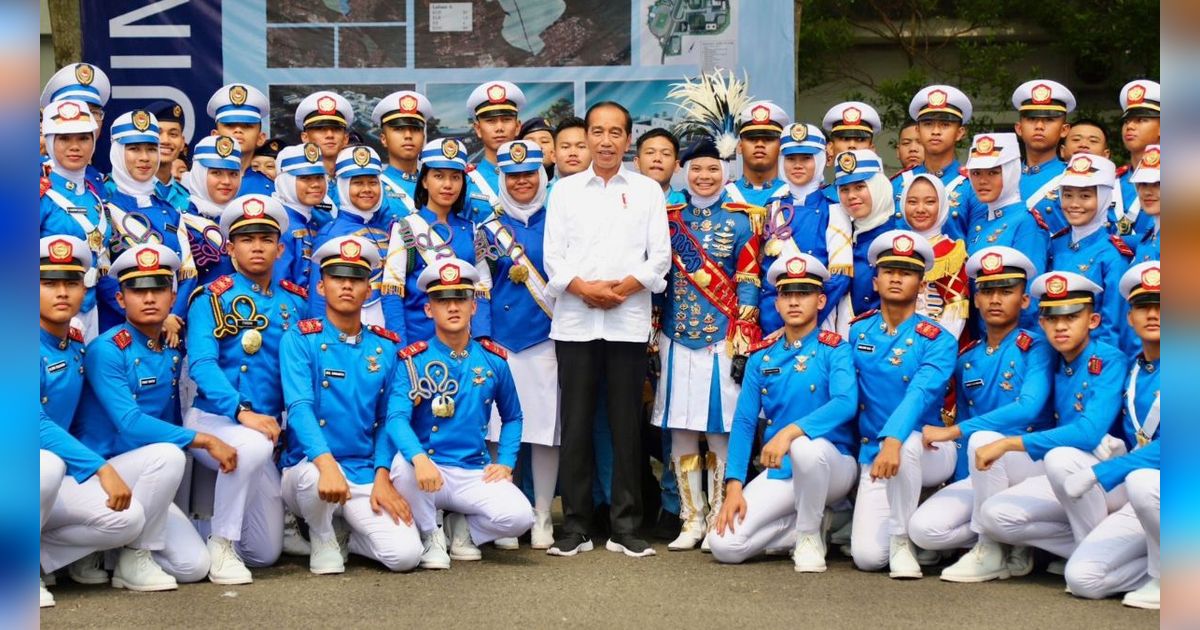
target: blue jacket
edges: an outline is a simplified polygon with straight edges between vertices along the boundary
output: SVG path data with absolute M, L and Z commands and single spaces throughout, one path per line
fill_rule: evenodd
M 1054 409 L 1055 427 L 1027 434 L 1022 437 L 1025 450 L 1035 460 L 1042 460 L 1048 451 L 1056 447 L 1067 446 L 1090 452 L 1096 448 L 1117 417 L 1120 409 L 1124 381 L 1128 366 L 1127 358 L 1114 347 L 1092 339 L 1073 361 L 1066 361 L 1061 355 L 1057 358 L 1054 379 Z
M 88 244 L 88 233 L 76 218 L 76 214 L 99 232 L 99 241 L 93 248 L 106 249 L 112 237 L 112 229 L 103 210 L 101 188 L 93 185 L 90 179 L 81 187 L 51 171 L 47 176 L 53 191 L 67 201 L 69 207 L 62 207 L 49 192 L 42 195 L 40 201 L 40 237 L 61 234 L 73 235 Z M 107 308 L 120 310 L 115 297 L 118 287 L 116 281 L 100 273 L 95 286 L 88 288 L 80 311 L 87 312 L 95 308 L 98 302 L 104 302 Z
M 238 192 L 238 196 L 250 194 L 262 194 L 267 196 L 271 196 L 275 189 L 273 180 L 257 170 L 247 168 L 243 173 L 241 184 Z
M 170 249 L 183 260 L 184 256 L 179 237 L 180 212 L 173 206 L 156 196 L 150 195 L 151 205 L 147 207 L 138 207 L 136 199 L 114 188 L 110 193 L 108 203 L 124 211 L 126 215 L 122 225 L 113 226 L 113 238 L 110 244 L 110 258 L 113 262 L 126 250 L 148 242 L 158 242 Z M 125 322 L 125 311 L 118 306 L 114 311 L 107 307 L 100 311 L 100 329 L 105 330 Z M 181 296 L 189 296 L 198 284 L 195 276 L 186 278 L 178 277 L 177 293 Z M 186 320 L 187 299 L 177 299 L 171 309 L 172 313 Z
M 994 246 L 1004 246 L 1011 247 L 1025 254 L 1036 269 L 1034 277 L 1046 271 L 1049 258 L 1050 235 L 1022 201 L 999 209 L 993 218 L 988 219 L 986 205 L 983 211 L 971 225 L 966 243 L 969 256 L 982 249 Z M 1020 325 L 1032 331 L 1038 331 L 1038 300 L 1031 297 L 1030 305 L 1022 313 Z M 984 333 L 985 327 L 982 318 L 976 317 L 977 331 Z
M 487 247 L 485 255 L 493 281 L 489 307 L 495 316 L 491 328 L 492 338 L 511 351 L 518 352 L 549 339 L 551 318 L 535 300 L 527 284 L 513 279 L 514 267 L 521 270 L 515 273 L 518 279 L 529 272 L 514 262 L 511 253 L 497 243 L 496 233 L 507 234 L 512 243 L 508 249 L 516 250 L 518 246 L 544 280 L 546 276 L 543 259 L 543 245 L 546 211 L 544 207 L 531 216 L 527 224 L 507 215 L 492 216 L 477 228 Z
M 167 202 L 179 212 L 185 212 L 191 204 L 190 198 L 190 194 L 182 184 L 172 178 L 169 184 L 164 184 L 156 179 L 155 184 L 155 195 L 160 199 Z
M 879 294 L 875 291 L 873 281 L 875 273 L 875 268 L 869 264 L 868 252 L 871 242 L 880 235 L 894 228 L 893 222 L 889 221 L 866 232 L 854 234 L 854 270 L 850 285 L 851 305 L 852 313 L 856 315 L 878 308 L 880 301 Z
M 1155 428 L 1154 433 L 1145 436 L 1151 440 L 1146 446 L 1138 447 L 1137 430 L 1129 413 L 1129 388 L 1132 381 L 1127 377 L 1119 420 L 1120 428 L 1109 432 L 1121 436 L 1129 450 L 1128 454 L 1101 462 L 1092 466 L 1097 478 L 1105 490 L 1111 490 L 1123 483 L 1128 474 L 1140 468 L 1160 468 L 1160 449 L 1161 425 Z M 1133 405 L 1140 424 L 1144 425 L 1155 402 L 1160 396 L 1161 360 L 1147 361 L 1141 355 L 1134 359 L 1139 368 Z
M 383 225 L 382 206 L 368 221 L 356 214 L 349 212 L 339 212 L 336 218 L 324 226 L 312 241 L 310 251 L 315 251 L 331 239 L 348 235 L 360 236 L 375 244 L 378 250 L 381 260 L 386 261 L 388 256 L 389 234 L 388 227 Z M 379 302 L 381 306 L 386 326 L 395 331 L 405 339 L 409 338 L 405 326 L 405 317 L 401 295 L 384 294 L 379 290 L 383 277 L 382 265 L 371 277 L 372 291 L 366 302 L 367 307 Z M 310 313 L 321 313 L 325 312 L 325 301 L 317 290 L 317 285 L 321 279 L 320 261 L 308 260 L 309 269 L 307 282 Z
M 1096 310 L 1101 316 L 1101 324 L 1092 332 L 1092 338 L 1121 348 L 1126 354 L 1131 355 L 1140 351 L 1140 342 L 1127 324 L 1126 317 L 1128 305 L 1119 292 L 1119 280 L 1129 266 L 1131 254 L 1126 254 L 1129 250 L 1120 239 L 1101 229 L 1072 244 L 1070 229 L 1052 239 L 1050 269 L 1074 272 L 1085 276 L 1103 288 L 1103 292 L 1099 295 Z
M 1065 172 L 1067 164 L 1056 157 L 1045 163 L 1031 166 L 1023 163 L 1019 184 L 1022 203 L 1027 209 L 1031 197 L 1036 194 Z M 1052 186 L 1042 194 L 1033 207 L 1046 224 L 1048 233 L 1054 234 L 1069 226 L 1062 213 L 1058 186 Z M 1029 251 L 1021 250 L 1028 255 Z
M 743 177 L 726 185 L 725 193 L 728 200 L 737 203 L 746 203 L 758 206 L 765 207 L 771 198 L 775 196 L 783 186 L 786 191 L 786 185 L 785 181 L 777 177 L 761 185 L 754 185 Z M 737 198 L 740 194 L 741 199 Z
M 289 206 L 284 205 L 288 218 L 288 232 L 280 237 L 285 250 L 275 263 L 273 275 L 301 286 L 310 287 L 311 255 L 314 250 L 313 243 L 317 233 L 310 218 Z M 310 289 L 310 294 L 316 292 Z
M 40 328 L 40 410 L 39 448 L 55 453 L 66 465 L 67 473 L 80 483 L 91 477 L 97 470 L 105 464 L 105 460 L 69 433 L 85 382 L 84 349 L 81 331 L 72 329 L 67 339 L 61 339 Z

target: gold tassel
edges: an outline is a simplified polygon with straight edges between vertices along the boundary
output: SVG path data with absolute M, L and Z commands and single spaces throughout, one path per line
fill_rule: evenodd
M 950 277 L 956 275 L 962 268 L 967 258 L 966 246 L 962 240 L 958 240 L 950 251 L 946 254 L 937 258 L 934 263 L 930 271 L 926 273 L 925 280 L 930 282 L 945 277 Z
M 737 272 L 735 275 L 735 281 L 739 283 L 746 282 L 752 283 L 755 287 L 761 287 L 761 278 L 756 274 L 745 272 Z
M 398 286 L 391 283 L 383 283 L 379 289 L 380 295 L 396 295 L 403 297 L 405 293 L 405 289 L 403 285 Z
M 844 275 L 853 277 L 854 270 L 853 265 L 832 265 L 827 268 L 831 275 Z
M 701 470 L 701 459 L 699 453 L 679 456 L 677 473 L 684 474 Z
M 179 271 L 177 272 L 178 276 L 181 280 L 188 280 L 197 277 L 197 272 L 195 268 L 181 267 Z

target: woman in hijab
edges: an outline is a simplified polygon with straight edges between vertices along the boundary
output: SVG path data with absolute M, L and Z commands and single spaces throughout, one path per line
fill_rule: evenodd
M 882 170 L 882 160 L 872 150 L 852 150 L 838 154 L 834 161 L 834 172 L 840 208 L 851 220 L 853 233 L 853 274 L 848 300 L 842 300 L 845 313 L 839 313 L 839 320 L 858 316 L 878 307 L 880 299 L 874 288 L 874 270 L 868 261 L 869 246 L 874 239 L 894 226 L 893 186 Z
M 1160 207 L 1161 150 L 1158 144 L 1147 146 L 1137 167 L 1130 180 L 1136 187 L 1142 210 L 1153 219 L 1152 226 L 1137 237 L 1135 262 L 1139 263 L 1154 260 L 1160 260 Z
M 901 197 L 904 220 L 911 230 L 924 237 L 930 244 L 936 257 L 932 269 L 924 275 L 925 286 L 918 296 L 917 311 L 936 321 L 956 337 L 961 337 L 969 311 L 969 286 L 965 272 L 966 248 L 962 240 L 953 240 L 942 234 L 942 228 L 950 214 L 948 197 L 944 185 L 938 178 L 926 172 L 915 176 L 905 185 Z
M 319 148 L 316 144 L 306 143 L 286 147 L 279 151 L 276 160 L 277 172 L 273 197 L 280 201 L 288 215 L 289 225 L 288 232 L 280 236 L 284 249 L 274 268 L 275 275 L 301 286 L 308 286 L 311 269 L 310 258 L 313 251 L 313 241 L 318 232 L 313 216 L 313 207 L 323 201 L 327 193 L 328 183 Z
M 233 274 L 234 269 L 225 247 L 225 240 L 218 224 L 220 215 L 227 203 L 237 196 L 241 181 L 241 154 L 234 139 L 227 136 L 206 136 L 194 146 L 191 168 L 182 178 L 182 184 L 190 192 L 188 210 L 182 214 L 182 221 L 186 226 L 188 239 L 198 276 L 199 284 L 203 285 L 223 275 Z

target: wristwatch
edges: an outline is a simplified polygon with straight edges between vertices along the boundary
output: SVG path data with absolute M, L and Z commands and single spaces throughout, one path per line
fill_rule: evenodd
M 244 400 L 239 402 L 236 409 L 235 416 L 239 414 L 244 411 L 254 412 L 254 410 L 250 402 Z

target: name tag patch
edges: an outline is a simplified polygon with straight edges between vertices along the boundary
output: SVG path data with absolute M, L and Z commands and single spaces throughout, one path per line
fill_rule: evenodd
M 964 385 L 965 388 L 970 389 L 981 387 L 984 383 L 983 379 L 974 379 L 965 382 Z
M 48 365 L 46 369 L 48 373 L 55 373 L 62 370 L 66 368 L 67 362 L 64 360 Z
M 146 387 L 155 385 L 157 382 L 157 377 L 149 377 L 147 378 L 140 379 L 139 384 L 141 386 Z
M 346 374 L 343 370 L 337 370 L 325 369 L 324 372 L 324 376 L 328 378 L 345 378 Z
M 777 367 L 768 368 L 761 370 L 761 374 L 766 375 L 772 375 L 781 373 L 781 368 Z
M 860 343 L 855 347 L 860 351 L 869 353 L 873 353 L 875 350 L 875 346 L 868 344 Z

